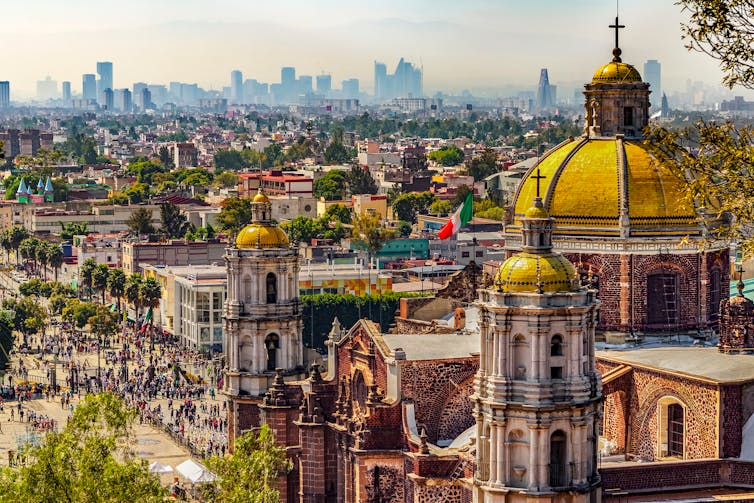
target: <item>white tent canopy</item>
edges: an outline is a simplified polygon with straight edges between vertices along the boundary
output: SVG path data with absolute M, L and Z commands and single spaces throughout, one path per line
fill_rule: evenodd
M 162 464 L 158 461 L 155 461 L 150 464 L 148 468 L 150 473 L 157 474 L 161 474 L 170 473 L 174 471 L 174 470 L 171 466 Z
M 217 480 L 217 476 L 201 464 L 193 460 L 189 459 L 176 466 L 176 471 L 191 482 L 195 484 L 198 483 L 212 482 Z

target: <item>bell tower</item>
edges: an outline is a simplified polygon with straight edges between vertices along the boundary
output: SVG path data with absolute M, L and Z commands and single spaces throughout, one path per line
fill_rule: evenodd
M 277 368 L 284 375 L 296 375 L 303 370 L 302 319 L 298 279 L 299 268 L 298 251 L 290 246 L 287 236 L 272 220 L 270 199 L 260 190 L 252 202 L 252 222 L 240 231 L 233 246 L 226 249 L 225 260 L 227 268 L 228 292 L 224 307 L 225 349 L 226 364 L 223 391 L 229 398 L 231 405 L 229 413 L 229 432 L 232 439 L 237 432 L 256 426 L 256 406 L 273 382 Z
M 598 304 L 595 291 L 580 287 L 577 271 L 565 257 L 552 251 L 551 236 L 552 221 L 537 196 L 522 220 L 524 243 L 522 252 L 507 259 L 499 269 L 492 289 L 481 291 L 479 301 L 481 338 L 480 365 L 475 384 L 475 412 L 477 420 L 477 466 L 474 501 L 479 503 L 542 502 L 598 502 L 600 480 L 597 468 L 599 409 L 602 398 L 600 379 L 594 364 L 594 339 Z

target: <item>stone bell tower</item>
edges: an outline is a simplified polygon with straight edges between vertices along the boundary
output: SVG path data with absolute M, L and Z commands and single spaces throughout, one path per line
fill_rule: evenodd
M 599 409 L 602 399 L 600 379 L 594 364 L 594 340 L 598 302 L 594 291 L 580 287 L 578 275 L 573 265 L 562 255 L 552 251 L 551 236 L 552 220 L 544 209 L 541 198 L 537 197 L 522 219 L 523 235 L 523 251 L 507 259 L 499 269 L 492 288 L 481 292 L 479 301 L 481 337 L 480 363 L 474 396 L 477 425 L 477 466 L 474 501 L 479 503 L 526 502 L 598 502 L 600 480 L 597 468 Z
M 229 429 L 231 441 L 238 432 L 257 426 L 258 414 L 256 407 L 273 382 L 276 369 L 281 369 L 283 375 L 296 375 L 303 371 L 302 318 L 298 281 L 299 266 L 297 249 L 291 247 L 287 235 L 271 220 L 271 202 L 260 190 L 252 201 L 252 221 L 237 236 L 235 246 L 227 248 L 225 257 L 228 279 L 228 293 L 224 308 L 225 348 L 226 364 L 223 391 L 229 398 L 231 407 L 229 411 Z

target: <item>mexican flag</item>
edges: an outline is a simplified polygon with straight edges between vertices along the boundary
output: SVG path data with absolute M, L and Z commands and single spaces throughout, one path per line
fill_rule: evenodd
M 438 237 L 443 240 L 451 237 L 458 233 L 458 231 L 472 219 L 473 211 L 473 193 L 469 193 L 465 201 L 455 212 L 444 226 L 438 231 Z

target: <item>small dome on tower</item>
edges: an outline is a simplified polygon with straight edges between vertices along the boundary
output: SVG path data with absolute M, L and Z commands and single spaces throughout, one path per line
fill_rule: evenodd
M 593 76 L 592 81 L 593 84 L 598 83 L 633 82 L 642 82 L 642 78 L 638 71 L 634 66 L 618 61 L 612 61 L 597 69 Z
M 238 248 L 284 248 L 288 247 L 290 243 L 288 238 L 284 231 L 277 226 L 259 223 L 252 223 L 240 231 L 236 239 L 236 244 Z
M 254 204 L 255 203 L 270 203 L 270 201 L 268 197 L 262 192 L 261 187 L 258 192 L 253 199 Z

